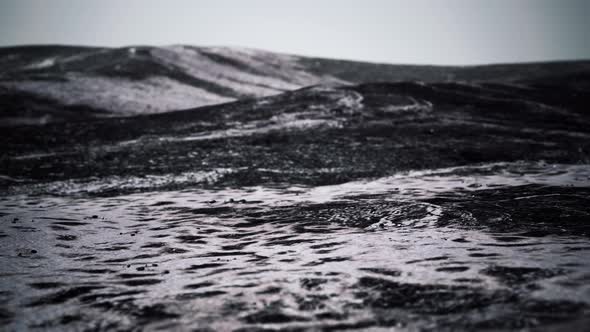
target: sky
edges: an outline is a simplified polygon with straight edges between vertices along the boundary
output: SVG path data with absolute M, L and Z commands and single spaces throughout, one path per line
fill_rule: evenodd
M 587 36 L 590 32 L 590 0 L 383 0 L 201 0 L 83 0 L 0 0 L 0 46 L 35 44 L 59 44 L 101 46 L 150 45 L 159 46 L 175 44 L 184 44 L 200 46 L 241 46 L 285 53 L 343 59 L 390 63 L 417 64 L 445 64 L 460 65 L 576 59 L 590 59 L 590 43 Z

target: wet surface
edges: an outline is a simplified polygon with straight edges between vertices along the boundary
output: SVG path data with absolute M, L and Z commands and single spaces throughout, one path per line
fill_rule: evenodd
M 13 328 L 47 327 L 55 329 L 118 328 L 200 328 L 205 326 L 215 330 L 268 327 L 344 329 L 375 326 L 417 328 L 521 328 L 566 321 L 585 316 L 590 305 L 590 266 L 588 262 L 590 229 L 587 178 L 575 186 L 521 184 L 499 173 L 486 175 L 511 184 L 499 187 L 483 180 L 477 188 L 468 184 L 445 191 L 432 185 L 447 182 L 457 170 L 439 171 L 440 183 L 431 175 L 418 174 L 398 176 L 398 189 L 385 185 L 393 179 L 311 188 L 243 188 L 239 190 L 185 190 L 88 199 L 80 198 L 16 196 L 2 198 L 2 265 L 0 289 L 4 302 L 3 321 Z M 529 176 L 549 179 L 558 167 L 548 166 Z M 562 166 L 560 181 L 575 180 Z M 578 167 L 575 177 L 590 175 L 590 169 Z M 473 180 L 462 168 L 461 179 Z
M 341 87 L 314 87 L 274 97 L 168 114 L 8 128 L 3 132 L 0 189 L 0 323 L 3 330 L 94 330 L 167 329 L 200 330 L 327 330 L 364 329 L 435 330 L 512 329 L 584 326 L 590 312 L 590 165 L 590 120 L 586 110 L 588 91 L 528 85 L 394 83 Z M 557 92 L 571 96 L 558 101 Z

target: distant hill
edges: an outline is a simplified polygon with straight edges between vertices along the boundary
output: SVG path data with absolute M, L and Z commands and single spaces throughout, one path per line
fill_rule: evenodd
M 135 114 L 158 113 L 223 103 L 241 99 L 263 97 L 314 85 L 342 85 L 375 82 L 419 81 L 428 82 L 496 82 L 506 84 L 535 84 L 535 80 L 572 85 L 576 88 L 589 89 L 590 61 L 581 61 L 456 67 L 450 66 L 427 66 L 382 64 L 304 57 L 243 48 L 179 46 L 162 47 L 139 46 L 118 48 L 79 47 L 73 46 L 29 46 L 0 48 L 0 121 L 1 125 L 33 124 L 98 117 L 126 116 Z

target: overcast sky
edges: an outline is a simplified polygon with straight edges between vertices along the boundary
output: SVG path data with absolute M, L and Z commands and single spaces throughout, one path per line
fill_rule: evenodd
M 243 46 L 295 54 L 392 63 L 449 64 L 467 64 L 571 59 L 590 59 L 590 44 L 588 36 L 590 32 L 590 0 L 409 0 L 405 1 L 387 0 L 213 0 L 209 1 L 171 0 L 160 1 L 134 0 L 0 0 L 0 45 L 45 44 L 68 44 L 102 46 L 189 44 L 204 45 Z

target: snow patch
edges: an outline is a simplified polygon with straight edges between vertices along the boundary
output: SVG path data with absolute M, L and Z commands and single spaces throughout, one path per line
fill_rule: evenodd
M 48 58 L 41 61 L 33 63 L 25 67 L 24 69 L 41 69 L 51 67 L 55 65 L 57 59 L 55 58 Z
M 232 101 L 233 99 L 215 94 L 201 88 L 183 84 L 165 77 L 153 77 L 140 81 L 121 78 L 83 75 L 84 74 L 69 74 L 66 81 L 53 81 L 31 80 L 16 82 L 1 82 L 0 86 L 24 92 L 31 93 L 56 100 L 66 105 L 86 105 L 96 109 L 110 110 L 115 113 L 131 114 L 148 113 L 155 113 L 183 109 Z

